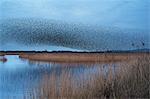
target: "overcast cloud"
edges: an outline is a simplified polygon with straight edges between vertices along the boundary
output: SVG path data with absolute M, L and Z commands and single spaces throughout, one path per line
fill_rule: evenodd
M 144 29 L 148 29 L 148 5 L 150 4 L 149 0 L 0 0 L 0 6 L 1 18 L 7 18 L 26 17 L 47 18 L 57 20 L 61 20 L 69 22 L 79 22 L 87 24 L 95 24 L 107 26 L 114 26 L 126 28 Z

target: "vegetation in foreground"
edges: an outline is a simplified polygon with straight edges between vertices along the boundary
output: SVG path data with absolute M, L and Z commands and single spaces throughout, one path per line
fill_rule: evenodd
M 150 98 L 150 69 L 149 67 L 150 63 L 150 59 L 149 55 L 145 56 L 129 61 L 123 65 L 118 67 L 114 70 L 110 65 L 107 70 L 103 66 L 99 68 L 98 73 L 94 74 L 90 72 L 89 73 L 88 75 L 86 74 L 82 74 L 82 76 L 75 79 L 73 79 L 72 74 L 68 72 L 64 71 L 62 72 L 60 77 L 56 76 L 55 72 L 51 76 L 45 75 L 45 76 L 42 83 L 41 84 L 39 95 L 40 99 L 53 99 L 57 98 L 66 99 L 100 99 L 113 98 L 117 99 L 124 98 L 140 98 L 145 99 Z M 88 78 L 90 79 L 87 79 L 87 76 L 90 76 Z

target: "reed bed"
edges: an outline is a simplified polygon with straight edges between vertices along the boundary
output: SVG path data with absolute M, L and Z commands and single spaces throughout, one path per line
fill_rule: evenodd
M 146 53 L 31 53 L 29 54 L 23 53 L 18 55 L 20 56 L 18 57 L 23 58 L 34 61 L 41 61 L 56 62 L 108 62 L 123 61 L 133 59 L 131 58 L 135 57 L 133 58 L 138 57 L 148 54 Z
M 118 99 L 125 98 L 123 99 L 130 98 L 142 98 L 146 99 L 150 98 L 150 56 L 148 55 L 143 55 L 142 57 L 138 57 L 135 59 L 126 62 L 122 65 L 117 67 L 117 69 L 114 69 L 111 65 L 107 67 L 107 72 L 106 70 L 103 66 L 99 66 L 98 71 L 97 73 L 89 72 L 85 74 L 85 73 L 76 77 L 69 71 L 69 67 L 67 71 L 66 70 L 62 71 L 60 76 L 57 76 L 55 72 L 54 72 L 50 75 L 45 75 L 42 82 L 41 83 L 40 89 L 39 96 L 40 99 L 106 99 L 111 98 Z

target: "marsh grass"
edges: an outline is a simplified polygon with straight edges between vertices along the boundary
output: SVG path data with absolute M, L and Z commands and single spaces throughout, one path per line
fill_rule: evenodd
M 29 53 L 31 54 L 23 53 L 18 56 L 21 58 L 27 59 L 33 61 L 38 61 L 53 62 L 69 62 L 67 63 L 76 62 L 83 62 L 87 63 L 94 62 L 110 62 L 123 61 L 128 60 L 134 57 L 136 57 L 147 54 L 148 53 L 76 53 L 78 52 L 74 53 L 67 53 L 63 52 L 65 53 Z
M 90 99 L 101 99 L 112 98 L 117 99 L 124 98 L 150 98 L 150 67 L 149 69 L 150 63 L 150 59 L 149 55 L 145 55 L 141 57 L 137 57 L 137 58 L 127 62 L 123 65 L 118 67 L 114 70 L 113 66 L 109 66 L 107 70 L 102 66 L 97 69 L 98 73 L 95 73 L 89 72 L 88 75 L 83 73 L 83 74 L 78 77 L 75 78 L 73 74 L 69 71 L 69 69 L 66 71 L 62 71 L 60 77 L 56 76 L 55 72 L 54 72 L 49 76 L 50 75 L 45 75 L 41 84 L 40 91 L 39 95 L 40 99 Z

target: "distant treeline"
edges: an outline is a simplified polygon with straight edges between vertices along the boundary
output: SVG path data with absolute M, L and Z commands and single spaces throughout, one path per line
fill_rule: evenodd
M 124 50 L 126 51 L 118 50 L 114 50 L 100 51 L 46 51 L 48 50 L 42 51 L 0 51 L 0 53 L 135 53 L 144 52 L 149 53 L 150 51 L 150 49 L 139 49 L 135 50 Z

